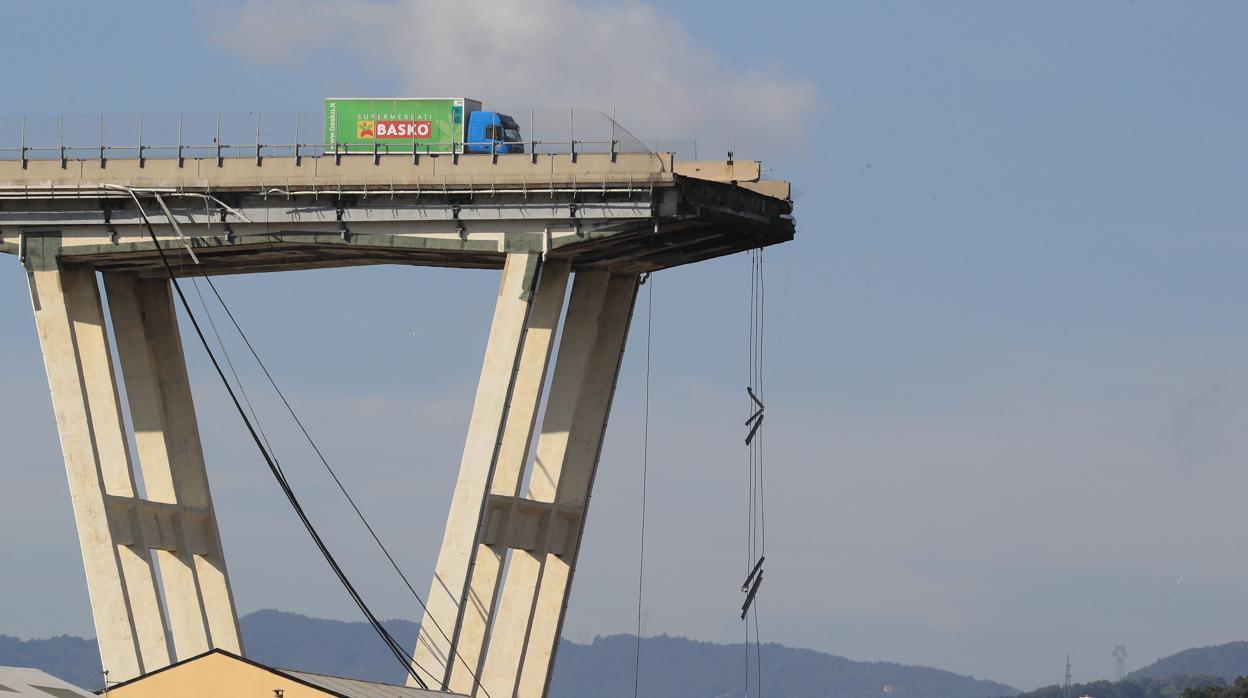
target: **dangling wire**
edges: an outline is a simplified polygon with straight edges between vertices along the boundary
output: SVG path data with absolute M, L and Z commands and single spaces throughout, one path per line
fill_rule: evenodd
M 427 669 L 416 665 L 366 604 L 326 545 L 302 506 L 273 455 L 263 441 L 216 357 L 178 281 L 167 255 L 156 234 L 150 220 L 134 192 L 129 190 L 172 286 L 197 336 L 252 440 L 264 459 L 280 488 L 311 538 L 339 581 L 391 653 L 415 682 L 423 688 L 428 687 L 415 669 L 429 673 Z
M 210 277 L 204 272 L 203 277 L 233 326 L 296 425 L 350 506 L 369 534 L 434 627 L 448 643 L 452 642 L 444 629 L 428 611 L 425 601 L 416 590 L 372 525 L 367 519 L 289 401 L 235 317 Z M 473 680 L 474 688 L 479 688 L 486 698 L 491 698 L 489 692 L 481 683 L 480 678 L 458 650 L 454 648 L 454 654 Z M 251 406 L 239 381 L 240 391 L 250 410 Z M 225 357 L 233 372 L 228 352 L 224 352 Z M 260 430 L 262 438 L 267 442 L 264 432 Z M 214 335 L 217 330 L 213 322 Z M 211 313 L 208 320 L 212 323 Z M 194 282 L 197 277 L 191 277 Z M 196 282 L 197 294 L 199 288 Z
M 229 353 L 228 348 L 221 337 L 212 312 L 206 302 L 196 277 L 191 276 L 192 284 L 216 342 L 220 349 L 240 394 L 257 429 L 265 446 L 274 456 L 280 470 L 280 463 L 262 425 Z M 205 272 L 204 278 L 209 279 Z
M 763 271 L 763 248 L 759 247 L 759 380 L 758 384 L 759 402 L 763 401 L 763 372 L 764 362 L 763 351 L 764 339 L 768 330 L 768 314 L 765 309 L 768 304 L 768 289 Z M 763 427 L 763 415 L 759 415 L 758 455 L 759 469 L 759 562 L 762 562 L 768 552 L 768 506 L 763 495 Z
M 761 585 L 762 577 L 761 566 L 766 554 L 765 546 L 766 542 L 764 482 L 764 435 L 761 428 L 763 415 L 759 415 L 760 428 L 757 435 L 757 467 L 758 519 L 760 544 L 758 553 L 760 569 L 756 583 Z M 757 381 L 759 400 L 761 404 L 764 389 L 764 348 L 766 332 L 766 299 L 765 276 L 763 265 L 763 251 L 761 247 L 757 252 L 758 268 L 759 314 Z M 758 691 L 756 695 L 761 698 L 763 677 L 762 648 L 759 626 L 759 603 L 755 597 L 753 612 L 755 628 L 755 637 Z
M 200 267 L 200 275 L 210 288 L 218 303 L 295 423 L 359 519 L 434 627 L 449 644 L 451 641 L 444 629 L 428 612 L 425 602 L 415 589 L 373 527 L 362 512 L 279 386 L 205 269 Z M 234 383 L 241 397 L 266 449 L 273 458 L 273 464 L 281 475 L 285 475 L 233 362 L 226 344 L 220 334 L 212 313 L 202 293 L 198 277 L 185 271 L 185 258 L 191 250 L 178 248 L 178 276 L 190 278 L 218 346 L 234 379 Z M 479 688 L 486 698 L 491 698 L 489 691 L 482 685 L 478 676 L 456 648 L 453 653 L 474 681 L 474 690 Z M 207 228 L 204 235 L 208 236 L 212 231 L 211 216 L 207 210 L 210 197 L 205 197 Z M 216 200 L 212 199 L 230 212 L 248 222 L 245 217 Z M 133 189 L 126 189 L 142 212 L 142 208 Z
M 762 248 L 751 251 L 751 271 L 749 311 L 747 391 L 749 416 L 744 423 L 748 430 L 745 442 L 748 452 L 748 504 L 746 550 L 747 575 L 741 589 L 746 595 L 741 611 L 741 618 L 745 623 L 745 695 L 750 695 L 750 630 L 749 615 L 753 610 L 757 697 L 762 695 L 762 665 L 757 596 L 764 576 L 765 546 L 765 517 L 763 471 L 763 426 L 765 419 L 764 386 L 765 286 Z
M 762 675 L 763 667 L 761 653 L 761 641 L 759 627 L 759 604 L 756 599 L 753 608 L 753 613 L 755 637 L 755 653 L 757 668 L 756 674 L 757 680 L 757 691 L 756 695 L 761 698 L 762 694 Z
M 641 504 L 638 586 L 638 606 L 635 657 L 634 698 L 638 698 L 639 692 L 641 636 L 642 631 L 644 577 L 645 543 L 648 461 L 648 445 L 650 418 L 651 354 L 654 276 L 651 272 L 643 281 L 649 285 L 647 296 L 647 329 L 645 359 L 645 380 L 643 418 Z

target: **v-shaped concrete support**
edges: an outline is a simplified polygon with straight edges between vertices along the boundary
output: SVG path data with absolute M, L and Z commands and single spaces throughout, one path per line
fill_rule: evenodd
M 429 684 L 471 695 L 540 697 L 547 689 L 638 282 L 637 275 L 584 270 L 575 276 L 561 339 L 558 333 L 571 269 L 566 261 L 546 261 L 534 250 L 507 255 L 460 472 L 414 660 Z M 146 493 L 137 493 L 96 273 L 90 266 L 63 265 L 46 239 L 43 253 L 32 256 L 30 286 L 61 438 L 103 661 L 113 680 L 124 680 L 214 648 L 242 651 L 237 619 L 220 542 L 169 283 L 111 271 L 104 280 Z M 557 339 L 560 347 L 533 464 L 529 459 L 550 358 Z M 163 587 L 163 607 L 152 560 L 154 549 Z M 528 471 L 528 490 L 520 495 Z
M 556 339 L 569 273 L 566 263 L 548 262 L 536 273 L 536 254 L 511 254 L 505 267 L 459 477 L 415 655 L 416 665 L 434 685 L 465 694 L 501 696 L 543 696 L 546 690 L 580 541 L 586 511 L 639 277 L 594 271 L 576 274 L 527 496 L 520 496 L 551 351 Z
M 137 495 L 96 273 L 90 266 L 62 266 L 52 253 L 32 256 L 29 272 L 31 294 L 61 440 L 103 665 L 112 681 L 122 681 L 217 647 L 240 653 L 241 641 L 210 495 L 169 284 L 117 273 L 107 276 L 111 312 L 134 425 L 147 497 Z M 157 551 L 169 625 L 167 630 L 150 551 Z

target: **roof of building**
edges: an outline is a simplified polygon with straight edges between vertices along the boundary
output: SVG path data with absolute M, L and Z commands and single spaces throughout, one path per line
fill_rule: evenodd
M 136 686 L 152 678 L 204 660 L 214 661 L 213 657 L 224 658 L 227 662 L 231 660 L 288 680 L 318 690 L 336 698 L 457 698 L 458 694 L 371 681 L 274 668 L 221 649 L 215 649 L 200 655 L 183 660 L 141 676 L 110 687 L 110 692 L 124 693 L 127 687 Z M 69 698 L 80 694 L 53 694 L 58 698 Z M 46 694 L 30 694 L 45 698 Z M 0 698 L 6 698 L 1 690 Z
M 287 670 L 273 670 L 316 686 L 344 698 L 425 698 L 431 696 L 437 696 L 441 698 L 454 698 L 454 694 L 450 694 L 436 691 L 369 681 Z
M 94 698 L 93 693 L 77 687 L 37 669 L 0 666 L 0 696 L 31 696 L 39 698 L 79 698 L 83 697 Z

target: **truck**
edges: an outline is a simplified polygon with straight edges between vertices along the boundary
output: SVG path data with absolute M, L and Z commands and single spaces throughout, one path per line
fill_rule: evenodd
M 483 110 L 481 101 L 467 98 L 325 98 L 324 103 L 324 131 L 326 152 L 339 154 L 360 153 L 415 153 L 419 154 L 462 153 L 524 153 L 519 127 L 514 118 L 506 114 Z

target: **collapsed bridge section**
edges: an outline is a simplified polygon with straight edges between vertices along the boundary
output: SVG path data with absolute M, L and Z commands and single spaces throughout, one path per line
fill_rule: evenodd
M 26 267 L 67 470 L 103 663 L 121 681 L 215 648 L 241 652 L 236 613 L 211 498 L 169 278 L 387 264 L 502 270 L 502 276 L 461 465 L 412 666 L 429 685 L 466 694 L 543 696 L 547 689 L 637 289 L 645 273 L 789 241 L 795 233 L 787 182 L 761 180 L 758 162 L 675 163 L 671 155 L 646 153 L 574 153 L 570 155 L 400 155 L 182 159 L 0 161 L 0 252 L 12 254 Z M 112 357 L 118 353 L 146 494 L 138 496 Z M 554 345 L 558 344 L 546 411 L 538 416 Z M 102 276 L 111 322 L 105 320 L 98 275 Z

